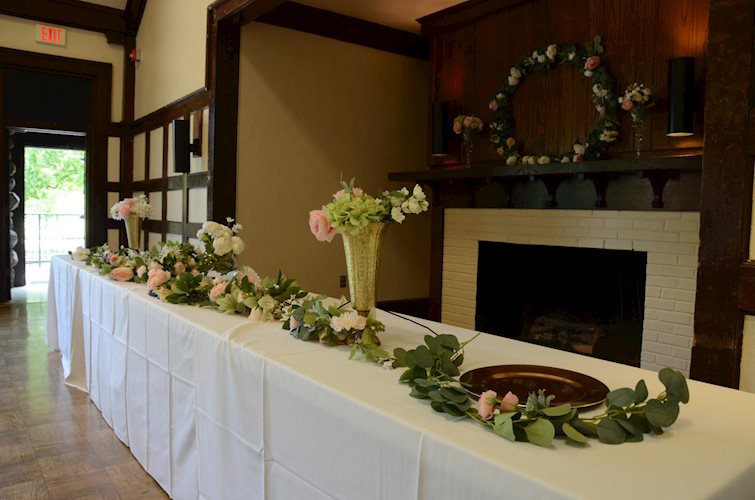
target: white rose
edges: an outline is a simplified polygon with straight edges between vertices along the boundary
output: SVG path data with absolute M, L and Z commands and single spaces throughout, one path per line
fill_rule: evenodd
M 230 237 L 223 236 L 217 238 L 213 241 L 213 245 L 214 251 L 216 255 L 221 256 L 226 254 L 232 251 L 232 246 L 233 244 Z
M 567 156 L 563 156 L 560 162 L 563 163 L 568 163 L 570 162 L 570 158 Z
M 419 184 L 417 184 L 413 189 L 412 196 L 418 200 L 425 200 L 426 196 Z
M 551 161 L 550 157 L 543 155 L 544 156 L 540 156 L 537 161 L 538 164 L 549 164 Z
M 90 252 L 90 250 L 86 248 L 82 247 L 77 247 L 75 251 L 72 254 L 72 258 L 76 261 L 85 261 L 89 258 Z
M 579 143 L 575 143 L 573 146 L 573 151 L 574 149 L 575 154 L 582 155 L 584 155 L 586 149 L 584 145 Z
M 537 59 L 539 63 L 545 63 L 547 59 L 546 55 L 542 54 L 538 56 Z
M 507 157 L 506 161 L 506 165 L 512 166 L 513 165 L 517 164 L 518 160 L 517 156 L 513 155 L 511 155 Z
M 552 44 L 547 47 L 546 52 L 546 56 L 552 61 L 554 60 L 556 55 L 557 55 L 558 50 L 557 45 L 553 44 Z
M 406 187 L 402 187 L 400 191 L 403 195 L 408 196 L 409 194 L 409 192 L 407 188 Z
M 503 93 L 499 93 L 497 94 L 496 95 L 496 99 L 501 100 L 504 98 L 504 94 Z
M 599 97 L 605 97 L 608 93 L 606 89 L 601 85 L 596 83 L 592 86 L 592 90 L 595 95 Z
M 584 71 L 584 76 L 587 77 L 591 77 L 593 76 L 593 72 L 591 70 L 588 70 Z
M 241 238 L 237 236 L 233 236 L 231 239 L 231 249 L 235 255 L 239 255 L 243 252 L 245 248 L 245 244 Z
M 402 211 L 400 207 L 393 207 L 391 210 L 391 216 L 393 220 L 401 224 L 406 217 Z
M 366 318 L 362 317 L 355 311 L 349 311 L 337 316 L 331 317 L 331 326 L 336 332 L 340 332 L 344 330 L 363 330 L 366 326 Z
M 521 78 L 522 75 L 520 70 L 519 69 L 515 67 L 511 67 L 510 72 L 510 76 L 511 76 L 517 79 Z M 498 94 L 501 95 L 501 99 L 503 96 L 502 94 Z
M 573 61 L 576 56 L 576 53 L 574 52 L 570 52 L 568 55 L 568 59 L 569 61 Z
M 537 59 L 539 57 L 539 53 L 535 50 L 536 51 L 533 51 L 532 55 L 532 59 Z
M 517 86 L 519 82 L 519 79 L 515 77 L 511 76 L 509 76 L 508 79 L 508 85 L 511 86 Z

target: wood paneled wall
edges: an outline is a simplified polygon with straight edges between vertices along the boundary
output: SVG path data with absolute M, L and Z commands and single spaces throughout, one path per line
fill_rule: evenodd
M 519 58 L 552 43 L 563 45 L 572 43 L 583 44 L 597 34 L 603 37 L 609 69 L 615 78 L 617 95 L 633 82 L 641 82 L 650 86 L 662 100 L 651 111 L 645 134 L 643 149 L 647 155 L 669 155 L 684 149 L 702 148 L 703 108 L 708 14 L 709 0 L 535 0 L 526 2 L 489 2 L 490 6 L 510 4 L 466 22 L 448 25 L 450 15 L 446 10 L 422 19 L 424 33 L 431 34 L 431 56 L 433 76 L 432 100 L 449 101 L 451 117 L 461 113 L 477 114 L 488 124 L 492 114 L 487 105 L 491 97 Z M 585 137 L 595 126 L 597 115 L 590 101 L 591 91 L 589 81 L 578 68 L 563 66 L 544 74 L 530 75 L 524 79 L 514 98 L 513 109 L 518 138 L 527 152 L 549 150 L 561 152 L 569 150 L 576 139 Z M 671 57 L 694 56 L 696 60 L 696 85 L 699 103 L 694 136 L 687 138 L 670 138 L 666 136 L 668 62 Z M 627 156 L 634 146 L 629 113 L 620 111 L 622 134 L 619 141 L 609 151 L 612 157 Z M 474 140 L 473 161 L 497 160 L 486 133 Z M 460 140 L 451 140 L 452 161 L 458 161 Z M 473 9 L 468 8 L 469 15 L 475 15 Z

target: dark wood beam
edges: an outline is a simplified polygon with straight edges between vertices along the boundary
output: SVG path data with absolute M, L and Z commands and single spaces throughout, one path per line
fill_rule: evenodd
M 209 8 L 212 12 L 215 19 L 219 22 L 229 19 L 236 16 L 242 25 L 256 20 L 261 16 L 266 13 L 285 3 L 287 0 L 216 0 Z
M 749 106 L 740 104 L 750 102 L 753 43 L 753 9 L 751 0 L 710 0 L 710 7 L 705 110 L 705 142 L 701 188 L 701 239 L 695 314 L 695 328 L 690 375 L 694 379 L 731 387 L 738 387 L 741 357 L 743 313 L 737 308 L 740 266 L 747 258 L 752 205 L 753 161 L 748 152 L 748 134 Z
M 137 34 L 147 4 L 147 0 L 128 0 L 127 4 L 124 11 L 126 28 L 130 33 Z
M 427 39 L 419 35 L 356 18 L 309 6 L 293 2 L 287 2 L 259 17 L 256 21 L 313 34 L 423 60 L 429 60 L 429 45 Z
M 467 0 L 467 1 L 417 19 L 421 26 L 421 35 L 427 36 L 450 30 L 461 25 L 468 24 L 477 19 L 484 17 L 500 10 L 513 7 L 517 5 L 525 3 L 532 0 Z
M 123 11 L 113 8 L 101 6 L 77 0 L 0 0 L 0 14 L 23 18 L 54 24 L 105 33 L 109 43 L 123 43 L 125 35 L 129 33 Z
M 748 262 L 740 265 L 739 281 L 737 297 L 737 306 L 742 310 L 750 314 L 755 314 L 755 262 Z

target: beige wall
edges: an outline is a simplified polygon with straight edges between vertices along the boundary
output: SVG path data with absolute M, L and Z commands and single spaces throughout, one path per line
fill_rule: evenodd
M 211 1 L 207 0 L 155 0 L 147 3 L 137 38 L 137 47 L 141 52 L 141 59 L 136 68 L 136 97 L 135 108 L 136 118 L 141 117 L 191 93 L 205 85 L 205 69 L 207 8 Z
M 740 389 L 746 391 L 755 393 L 755 316 L 746 316 L 744 326 L 741 367 L 740 372 Z M 753 189 L 753 225 L 751 229 L 749 259 L 755 261 L 755 189 Z
M 387 172 L 420 169 L 426 164 L 426 148 L 429 66 L 424 62 L 329 39 L 252 22 L 242 29 L 240 73 L 237 206 L 237 219 L 246 227 L 243 235 L 248 247 L 241 260 L 263 274 L 275 274 L 279 268 L 298 279 L 303 288 L 336 296 L 349 293 L 338 286 L 338 276 L 346 273 L 340 235 L 330 244 L 316 241 L 308 230 L 308 211 L 322 207 L 339 188 L 339 178 L 357 177 L 358 184 L 371 194 L 388 187 L 401 187 L 387 182 Z M 393 224 L 388 228 L 380 272 L 379 301 L 428 296 L 430 217 L 426 215 L 408 217 L 402 225 Z
M 0 15 L 0 46 L 14 49 L 54 55 L 64 57 L 108 63 L 112 65 L 112 121 L 118 121 L 122 120 L 123 66 L 123 47 L 119 45 L 108 45 L 104 34 L 66 27 L 67 32 L 66 47 L 37 43 L 35 39 L 35 21 Z

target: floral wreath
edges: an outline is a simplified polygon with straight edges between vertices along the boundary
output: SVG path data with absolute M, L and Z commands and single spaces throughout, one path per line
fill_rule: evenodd
M 507 165 L 524 164 L 545 164 L 553 162 L 568 163 L 599 158 L 609 145 L 618 139 L 617 100 L 613 93 L 614 81 L 601 58 L 604 52 L 600 36 L 596 36 L 584 46 L 570 45 L 559 47 L 555 44 L 550 44 L 545 49 L 536 50 L 530 55 L 521 58 L 517 65 L 511 67 L 507 80 L 500 87 L 489 103 L 489 107 L 493 112 L 491 124 L 491 141 L 497 154 L 504 157 Z M 533 73 L 543 73 L 563 64 L 583 67 L 585 77 L 589 78 L 592 86 L 592 101 L 600 117 L 597 126 L 584 142 L 576 141 L 573 146 L 573 150 L 560 154 L 545 153 L 530 155 L 522 155 L 518 149 L 513 120 L 511 104 L 514 95 L 522 79 L 527 75 Z

